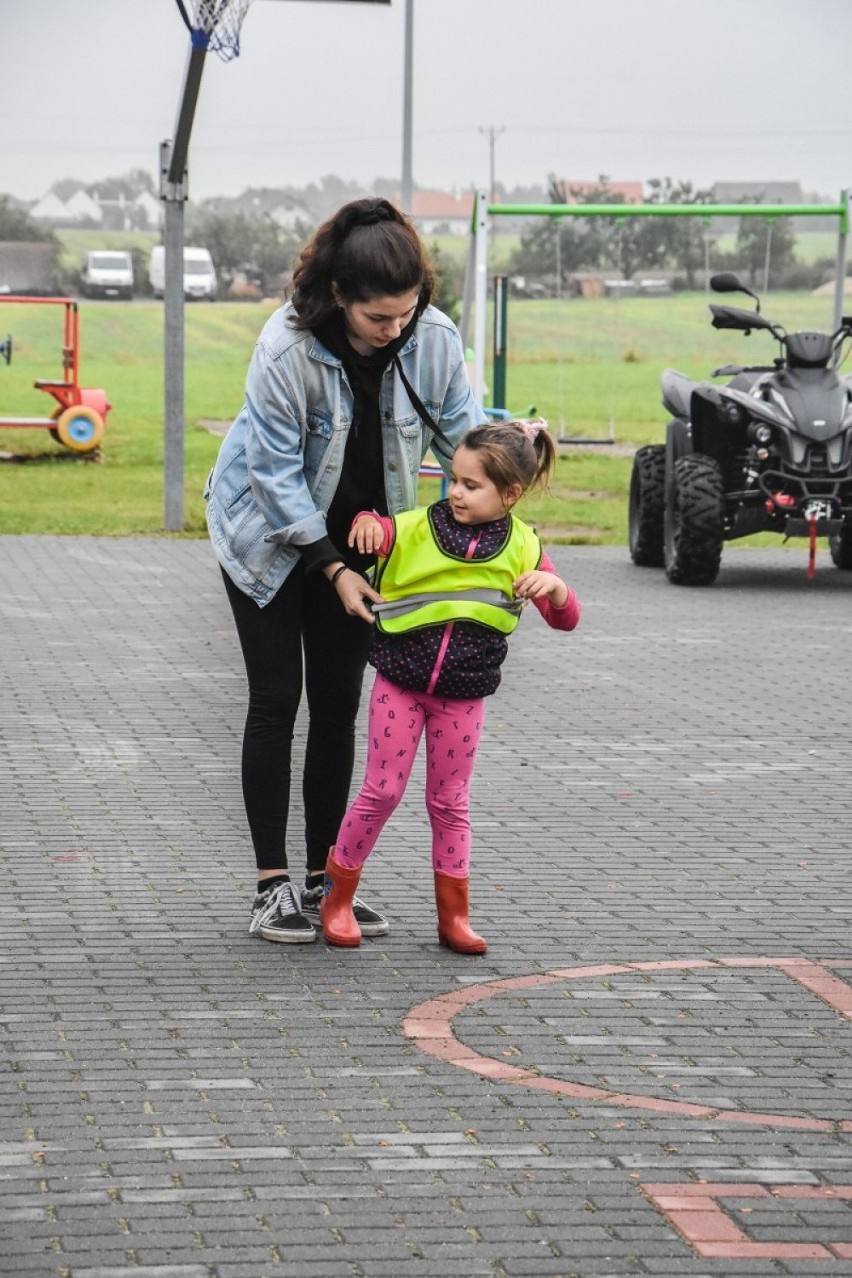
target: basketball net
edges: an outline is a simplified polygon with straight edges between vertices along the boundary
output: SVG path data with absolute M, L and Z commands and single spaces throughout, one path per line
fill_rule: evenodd
M 239 38 L 241 25 L 252 0 L 185 0 L 176 0 L 178 8 L 192 38 L 193 47 L 213 51 L 226 62 L 239 56 L 240 48 Z

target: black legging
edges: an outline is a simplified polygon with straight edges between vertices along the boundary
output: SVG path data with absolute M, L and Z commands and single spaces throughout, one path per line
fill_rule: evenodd
M 303 794 L 308 873 L 322 871 L 345 812 L 353 770 L 355 727 L 370 635 L 369 623 L 346 614 L 335 591 L 322 572 L 306 575 L 299 564 L 270 602 L 262 609 L 223 573 L 245 662 L 249 687 L 249 703 L 242 749 L 242 784 L 246 812 L 259 870 L 287 867 L 286 837 L 291 785 L 291 754 L 295 720 L 303 691 L 303 658 L 309 720 L 303 779 Z

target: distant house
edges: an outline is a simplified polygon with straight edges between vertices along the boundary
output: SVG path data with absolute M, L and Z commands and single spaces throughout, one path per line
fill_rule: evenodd
M 71 222 L 80 224 L 89 223 L 100 225 L 103 220 L 103 210 L 98 201 L 87 193 L 83 188 L 78 188 L 65 202 L 68 217 Z
M 580 198 L 599 190 L 605 185 L 607 192 L 621 196 L 624 203 L 642 203 L 644 198 L 643 184 L 638 181 L 608 181 L 604 184 L 600 181 L 573 180 L 565 178 L 558 181 L 560 186 L 565 192 L 565 203 L 578 203 Z
M 804 202 L 801 183 L 792 181 L 769 181 L 756 179 L 752 181 L 721 181 L 714 183 L 711 189 L 712 201 L 718 203 L 735 203 L 750 202 L 772 204 L 800 204 Z
M 462 195 L 451 194 L 435 190 L 417 190 L 412 193 L 411 216 L 422 235 L 447 234 L 465 235 L 470 230 L 474 197 L 472 192 L 467 192 Z
M 279 227 L 284 230 L 291 231 L 297 230 L 300 226 L 311 225 L 313 219 L 304 206 L 290 197 L 286 197 L 267 211 L 266 216 Z
M 133 207 L 137 224 L 146 229 L 158 228 L 162 224 L 163 216 L 163 202 L 149 191 L 142 191 L 133 202 Z
M 148 190 L 131 199 L 122 193 L 115 197 L 101 197 L 97 191 L 90 195 L 81 185 L 64 201 L 53 189 L 29 208 L 30 215 L 38 221 L 57 227 L 94 226 L 112 230 L 153 229 L 162 225 L 162 202 Z
M 33 205 L 29 211 L 31 216 L 38 221 L 51 224 L 60 224 L 67 223 L 69 219 L 66 203 L 51 191 Z
M 287 192 L 279 189 L 262 188 L 258 189 L 249 188 L 237 197 L 220 197 L 206 201 L 204 207 L 214 213 L 224 216 L 242 215 L 251 219 L 271 221 L 283 230 L 296 230 L 300 226 L 313 226 L 316 221 L 314 214 L 301 202 Z
M 783 204 L 807 204 L 829 202 L 823 197 L 817 197 L 803 192 L 801 185 L 798 181 L 773 181 L 756 179 L 749 181 L 722 181 L 714 183 L 711 189 L 712 200 L 717 203 L 734 204 L 738 203 Z M 837 232 L 837 219 L 831 216 L 825 217 L 796 217 L 794 229 L 798 231 L 816 231 Z M 735 232 L 737 228 L 736 220 L 731 218 L 716 218 L 711 221 L 711 229 L 718 234 Z
M 103 197 L 96 191 L 92 197 L 101 211 L 101 224 L 104 229 L 117 230 L 128 230 L 135 229 L 146 230 L 159 228 L 163 220 L 163 203 L 149 191 L 145 190 L 131 199 L 121 191 L 114 197 Z
M 586 298 L 599 298 L 605 296 L 605 281 L 607 276 L 603 271 L 574 272 L 568 279 L 567 287 L 570 295 Z
M 31 207 L 29 211 L 31 216 L 38 221 L 56 226 L 99 225 L 103 222 L 103 211 L 98 202 L 80 186 L 68 199 L 64 200 L 51 190 Z

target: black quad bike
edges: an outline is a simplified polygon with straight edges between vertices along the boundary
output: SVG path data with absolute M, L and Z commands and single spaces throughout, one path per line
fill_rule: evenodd
M 836 567 L 852 571 L 852 378 L 838 376 L 842 344 L 852 333 L 852 317 L 846 316 L 835 334 L 806 331 L 792 333 L 760 314 L 760 299 L 729 272 L 712 276 L 710 284 L 715 292 L 742 292 L 755 299 L 755 311 L 711 303 L 712 325 L 718 329 L 767 330 L 780 342 L 781 354 L 770 366 L 725 365 L 711 375 L 731 378 L 725 385 L 694 381 L 670 368 L 661 375 L 662 401 L 672 418 L 667 427 L 666 444 L 641 447 L 634 457 L 629 496 L 629 547 L 633 562 L 640 566 L 663 566 L 671 583 L 698 586 L 712 585 L 719 572 L 723 542 L 761 531 L 809 539 L 809 575 L 813 575 L 817 537 L 828 537 L 831 557 Z

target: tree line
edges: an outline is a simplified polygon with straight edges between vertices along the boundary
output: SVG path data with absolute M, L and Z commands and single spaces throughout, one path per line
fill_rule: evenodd
M 613 190 L 604 175 L 593 189 L 575 190 L 550 175 L 546 187 L 498 191 L 504 203 L 611 204 L 620 210 L 613 218 L 543 217 L 519 221 L 520 241 L 509 263 L 511 273 L 550 282 L 558 294 L 570 289 L 571 277 L 587 271 L 603 271 L 627 280 L 639 272 L 666 272 L 675 276 L 675 285 L 694 289 L 703 271 L 712 264 L 712 270 L 735 269 L 753 285 L 762 286 L 767 271 L 774 286 L 811 287 L 832 275 L 833 261 L 827 258 L 806 268 L 795 260 L 796 243 L 791 218 L 773 217 L 767 205 L 767 218 L 743 218 L 733 224 L 735 247 L 722 252 L 709 229 L 710 214 L 701 214 L 701 207 L 711 202 L 711 191 L 696 188 L 688 181 L 654 177 L 646 185 L 645 203 L 695 205 L 696 217 L 631 217 L 622 193 Z M 300 191 L 258 192 L 258 212 L 247 212 L 231 200 L 210 200 L 186 208 L 185 241 L 208 247 L 224 285 L 247 294 L 281 295 L 300 247 L 315 225 L 345 201 L 370 193 L 394 198 L 397 183 L 390 179 L 376 179 L 370 190 L 332 175 Z M 58 264 L 60 245 L 57 235 L 0 195 L 0 241 L 28 240 L 52 243 Z M 437 303 L 453 314 L 461 288 L 459 271 L 444 260 L 436 244 L 432 246 L 438 280 Z M 150 175 L 137 169 L 121 177 L 103 180 L 96 188 L 104 196 L 133 198 L 142 189 L 153 190 Z M 284 228 L 268 215 L 272 196 L 294 201 L 305 216 Z M 138 278 L 145 278 L 142 250 L 134 249 Z M 75 184 L 69 180 L 55 186 L 69 189 Z
M 712 202 L 712 192 L 669 178 L 652 178 L 647 184 L 646 204 L 695 205 L 696 217 L 631 217 L 622 193 L 613 190 L 604 176 L 593 189 L 574 190 L 551 176 L 547 184 L 550 204 L 610 204 L 625 210 L 612 217 L 540 217 L 521 234 L 519 247 L 511 257 L 511 270 L 518 275 L 552 279 L 559 293 L 570 287 L 571 277 L 586 272 L 606 271 L 617 279 L 630 279 L 639 271 L 677 273 L 684 288 L 694 289 L 711 256 L 710 213 L 701 214 L 701 206 Z M 736 269 L 753 285 L 761 285 L 767 269 L 776 286 L 795 269 L 795 238 L 790 217 L 771 217 L 771 206 L 767 206 L 767 219 L 750 217 L 735 221 L 736 243 L 727 253 L 712 244 L 712 270 Z M 831 260 L 814 265 L 820 282 Z

